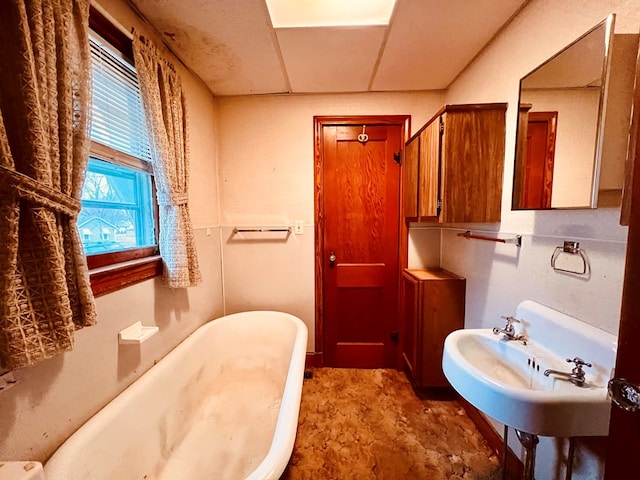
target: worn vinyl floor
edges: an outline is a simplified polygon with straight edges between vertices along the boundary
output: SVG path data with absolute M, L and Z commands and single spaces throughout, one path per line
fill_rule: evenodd
M 500 462 L 452 394 L 442 398 L 418 398 L 404 374 L 400 371 L 381 369 L 374 370 L 321 368 L 313 370 L 313 378 L 304 382 L 297 437 L 290 463 L 280 480 L 369 479 L 459 479 L 496 480 L 501 478 Z

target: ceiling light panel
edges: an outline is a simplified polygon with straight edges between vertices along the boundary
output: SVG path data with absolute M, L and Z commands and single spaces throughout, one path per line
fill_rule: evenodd
M 375 25 L 388 25 L 396 0 L 266 0 L 272 23 L 275 28 L 310 27 L 358 26 Z

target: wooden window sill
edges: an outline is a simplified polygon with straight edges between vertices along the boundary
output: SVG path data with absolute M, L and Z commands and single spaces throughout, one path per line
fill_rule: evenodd
M 159 255 L 147 257 L 92 269 L 89 271 L 90 275 L 91 285 L 94 296 L 98 297 L 157 276 L 162 275 L 162 261 Z

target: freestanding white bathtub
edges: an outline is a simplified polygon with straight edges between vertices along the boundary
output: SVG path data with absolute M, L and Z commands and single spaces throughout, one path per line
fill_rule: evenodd
M 296 433 L 306 353 L 307 328 L 298 317 L 279 312 L 257 311 L 229 315 L 208 323 L 201 327 L 87 422 L 58 449 L 45 465 L 44 469 L 47 480 L 133 480 L 278 479 L 285 468 L 292 452 Z

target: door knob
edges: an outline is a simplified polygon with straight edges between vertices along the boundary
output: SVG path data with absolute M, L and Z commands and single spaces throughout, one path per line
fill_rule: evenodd
M 614 404 L 627 411 L 634 412 L 640 409 L 640 385 L 634 384 L 623 378 L 614 378 L 608 382 L 608 392 Z
M 337 258 L 333 251 L 331 251 L 329 257 L 330 267 L 333 267 L 335 264 Z

